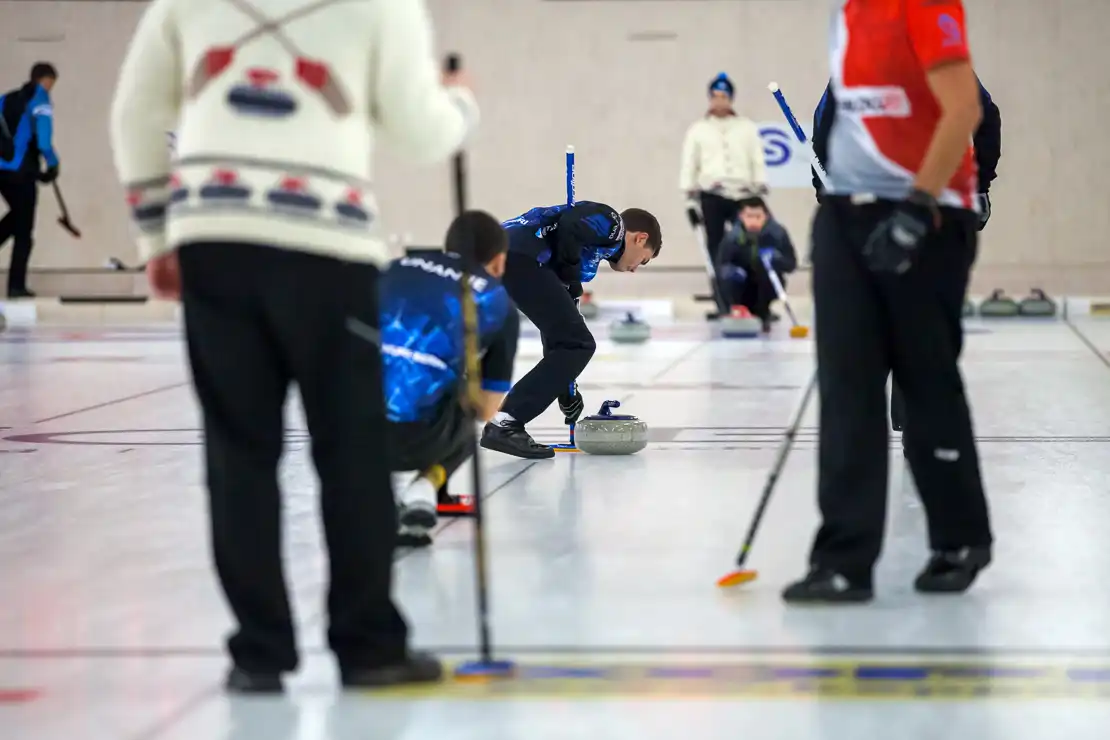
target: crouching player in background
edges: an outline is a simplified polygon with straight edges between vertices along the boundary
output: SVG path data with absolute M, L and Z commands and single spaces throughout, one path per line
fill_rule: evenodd
M 574 385 L 596 350 L 596 343 L 576 305 L 585 284 L 594 278 L 603 259 L 617 272 L 634 272 L 659 254 L 662 242 L 659 222 L 650 212 L 632 207 L 619 214 L 613 208 L 599 203 L 582 201 L 577 204 L 535 208 L 503 224 L 509 237 L 509 250 L 503 282 L 510 297 L 541 333 L 543 356 L 539 363 L 513 386 L 499 413 L 484 428 L 481 443 L 484 448 L 525 459 L 552 458 L 555 453 L 549 446 L 535 442 L 524 426 L 541 414 L 557 399 L 566 424 L 575 423 L 584 411 L 584 401 Z
M 390 442 L 391 467 L 395 471 L 421 471 L 412 483 L 399 491 L 399 546 L 422 547 L 432 544 L 429 532 L 437 523 L 437 503 L 455 503 L 445 492 L 446 480 L 469 458 L 473 433 L 461 405 L 461 383 L 465 368 L 461 287 L 464 259 L 473 265 L 470 286 L 477 307 L 483 396 L 479 417 L 486 422 L 495 414 L 511 384 L 520 323 L 515 307 L 499 281 L 505 270 L 508 237 L 497 220 L 485 212 L 469 211 L 457 217 L 448 229 L 444 254 L 408 256 L 393 261 L 381 280 L 381 335 L 387 417 L 391 423 Z
M 770 305 L 778 297 L 764 263 L 765 257 L 785 287 L 785 275 L 796 270 L 796 253 L 788 233 L 782 225 L 770 216 L 765 203 L 760 197 L 744 201 L 740 209 L 738 222 L 724 237 L 718 248 L 716 269 L 720 286 L 720 294 L 729 306 L 744 306 L 762 322 L 762 328 L 765 333 L 770 331 L 772 319 Z

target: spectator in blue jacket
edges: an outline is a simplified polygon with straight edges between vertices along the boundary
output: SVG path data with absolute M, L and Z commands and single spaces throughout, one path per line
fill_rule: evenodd
M 787 275 L 797 268 L 796 252 L 785 226 L 772 217 L 762 198 L 753 198 L 744 202 L 739 210 L 736 225 L 727 232 L 718 248 L 715 269 L 719 281 L 720 295 L 727 306 L 744 306 L 761 321 L 763 333 L 769 333 L 773 319 L 770 308 L 777 295 L 767 267 L 774 271 L 784 287 Z
M 53 147 L 53 115 L 50 93 L 58 77 L 55 67 L 51 63 L 41 62 L 34 65 L 27 83 L 0 96 L 0 195 L 7 203 L 10 210 L 0 221 L 0 249 L 11 237 L 14 243 L 9 273 L 7 294 L 9 298 L 27 298 L 35 296 L 26 286 L 27 271 L 32 249 L 37 201 L 37 182 L 54 182 L 59 172 L 59 159 Z M 47 168 L 42 169 L 43 160 Z

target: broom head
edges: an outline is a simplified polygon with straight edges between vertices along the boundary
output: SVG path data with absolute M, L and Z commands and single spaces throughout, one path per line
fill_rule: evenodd
M 749 569 L 742 569 L 734 571 L 719 579 L 717 583 L 718 587 L 724 588 L 728 588 L 748 583 L 757 579 L 758 575 L 757 571 Z

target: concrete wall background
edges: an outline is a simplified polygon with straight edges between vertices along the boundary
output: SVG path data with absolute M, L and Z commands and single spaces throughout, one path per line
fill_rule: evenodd
M 485 122 L 470 152 L 471 203 L 506 218 L 537 204 L 563 199 L 563 147 L 570 142 L 578 147 L 578 197 L 653 209 L 663 222 L 666 249 L 659 266 L 700 266 L 676 186 L 679 149 L 686 126 L 701 113 L 707 81 L 721 69 L 737 82 L 737 110 L 759 121 L 781 118 L 765 84 L 778 80 L 806 125 L 828 75 L 825 53 L 829 0 L 430 0 L 441 48 L 462 51 L 474 75 Z M 1004 147 L 991 224 L 984 234 L 976 282 L 981 291 L 998 284 L 1016 291 L 1036 284 L 1058 292 L 1110 291 L 1110 254 L 1104 236 L 1110 228 L 1110 147 L 1100 128 L 1110 115 L 1110 46 L 1104 39 L 1110 24 L 1110 2 L 1104 0 L 965 0 L 977 70 L 1002 110 Z M 120 61 L 145 3 L 133 1 L 0 0 L 0 66 L 5 90 L 19 83 L 34 60 L 53 60 L 62 75 L 55 97 L 62 182 L 75 221 L 86 232 L 83 241 L 70 240 L 54 223 L 57 214 L 49 192 L 43 191 L 33 268 L 98 267 L 111 255 L 130 263 L 136 259 L 120 190 L 114 180 L 106 132 L 109 101 Z M 451 215 L 447 167 L 414 168 L 383 153 L 376 166 L 382 209 L 390 231 L 411 233 L 417 243 L 438 243 Z M 804 253 L 813 201 L 811 190 L 775 190 L 771 203 Z M 623 284 L 623 277 L 609 276 L 598 286 Z

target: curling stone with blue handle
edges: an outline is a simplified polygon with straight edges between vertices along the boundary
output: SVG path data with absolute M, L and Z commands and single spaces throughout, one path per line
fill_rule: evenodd
M 611 409 L 620 407 L 620 401 L 608 400 L 602 404 L 598 414 L 580 419 L 577 423 L 575 431 L 575 439 L 578 449 L 582 452 L 593 455 L 627 455 L 634 454 L 644 449 L 648 443 L 649 431 L 647 423 L 632 415 L 613 415 Z

